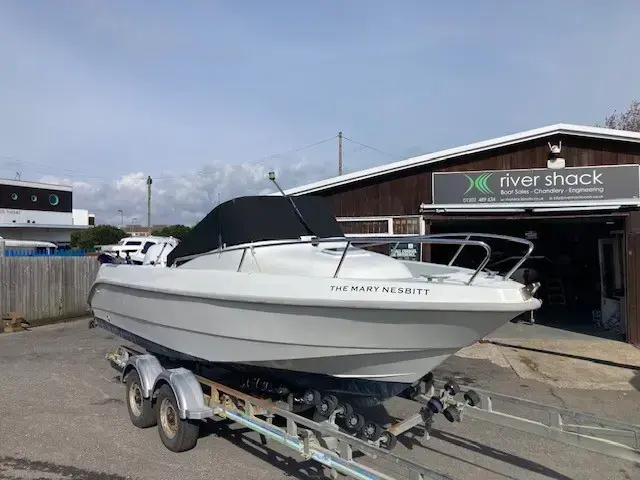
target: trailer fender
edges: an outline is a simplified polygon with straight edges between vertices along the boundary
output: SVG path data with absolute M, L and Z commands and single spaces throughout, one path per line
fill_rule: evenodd
M 124 383 L 129 372 L 135 369 L 138 373 L 140 379 L 143 397 L 149 399 L 154 391 L 154 385 L 158 377 L 164 370 L 157 358 L 155 356 L 148 354 L 144 354 L 142 355 L 135 355 L 129 358 L 122 372 L 121 381 Z
M 168 384 L 172 389 L 178 405 L 179 415 L 180 419 L 188 419 L 201 420 L 212 417 L 214 413 L 213 409 L 205 404 L 204 399 L 204 394 L 200 383 L 192 372 L 185 368 L 180 367 L 172 369 L 164 370 L 157 376 L 153 385 L 153 392 L 157 391 L 163 384 Z

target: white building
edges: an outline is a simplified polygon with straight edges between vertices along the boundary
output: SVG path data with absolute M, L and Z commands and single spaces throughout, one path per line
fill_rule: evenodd
M 4 179 L 0 179 L 0 237 L 15 240 L 32 240 L 53 242 L 60 247 L 68 246 L 72 232 L 77 230 L 86 229 L 95 224 L 95 217 L 86 210 L 73 208 L 73 196 L 72 187 L 68 186 Z

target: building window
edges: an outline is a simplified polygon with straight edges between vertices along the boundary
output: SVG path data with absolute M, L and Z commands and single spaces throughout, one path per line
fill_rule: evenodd
M 420 217 L 410 217 L 408 218 L 393 218 L 393 234 L 408 235 L 420 235 Z
M 341 220 L 339 223 L 344 234 L 384 234 L 388 233 L 388 227 L 389 227 L 387 219 L 381 220 Z

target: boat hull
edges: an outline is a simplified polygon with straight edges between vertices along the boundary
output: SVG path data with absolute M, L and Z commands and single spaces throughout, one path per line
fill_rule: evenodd
M 192 281 L 196 271 L 186 272 L 181 269 L 152 269 L 119 265 L 118 272 L 131 274 L 124 285 L 125 276 L 99 275 L 90 294 L 90 304 L 95 316 L 105 327 L 206 362 L 243 365 L 247 368 L 265 369 L 308 376 L 317 375 L 334 378 L 335 388 L 349 388 L 353 380 L 384 384 L 386 392 L 390 384 L 397 384 L 393 391 L 401 390 L 418 381 L 460 349 L 472 344 L 527 309 L 525 302 L 500 310 L 476 305 L 474 310 L 455 309 L 455 302 L 447 309 L 441 301 L 426 305 L 424 299 L 402 302 L 382 299 L 372 302 L 336 300 L 329 295 L 323 299 L 307 297 L 304 302 L 294 295 L 269 303 L 267 298 L 250 295 L 253 281 L 255 289 L 269 290 L 273 283 L 259 287 L 257 276 L 245 278 L 244 290 L 237 300 L 196 294 L 194 286 L 189 286 L 187 296 L 179 290 L 181 276 L 188 275 Z M 235 272 L 202 272 L 201 284 L 207 277 L 211 282 L 242 275 Z M 303 287 L 306 279 L 295 279 L 296 285 L 289 284 L 290 294 Z M 315 280 L 315 293 L 324 289 L 331 293 L 330 285 Z M 156 275 L 153 282 L 145 282 L 152 273 Z M 108 272 L 115 272 L 112 266 L 104 265 Z

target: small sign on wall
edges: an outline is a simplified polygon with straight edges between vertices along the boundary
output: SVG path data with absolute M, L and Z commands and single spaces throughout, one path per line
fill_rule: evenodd
M 0 208 L 0 214 L 11 215 L 16 215 L 14 216 L 20 215 L 21 211 L 16 209 Z
M 421 243 L 416 243 L 401 242 L 397 243 L 393 243 L 389 244 L 389 256 L 396 259 L 400 260 L 417 261 L 421 261 Z
M 72 213 L 47 211 L 25 210 L 6 208 L 0 208 L 0 224 L 19 224 L 54 225 L 73 225 L 73 217 Z

